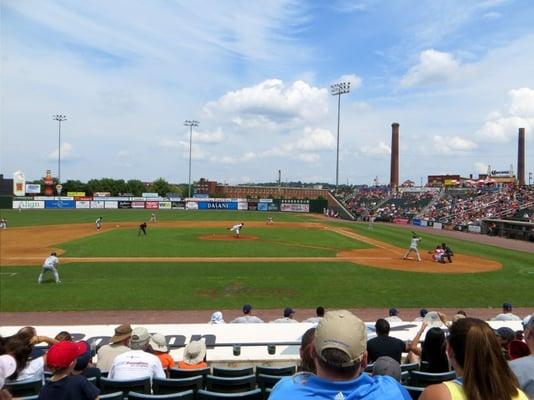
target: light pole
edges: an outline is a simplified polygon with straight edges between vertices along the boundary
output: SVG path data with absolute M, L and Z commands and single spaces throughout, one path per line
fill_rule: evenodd
M 330 86 L 332 96 L 338 96 L 338 107 L 337 130 L 337 140 L 336 161 L 336 193 L 338 192 L 339 170 L 339 140 L 340 118 L 340 99 L 342 94 L 346 94 L 350 92 L 350 82 L 340 82 L 342 83 L 337 83 Z
M 59 121 L 58 122 L 58 184 L 62 183 L 61 182 L 61 122 L 66 121 L 67 119 L 65 115 L 56 114 L 58 115 L 53 115 L 53 120 Z
M 195 125 L 195 127 L 199 125 L 199 122 L 195 120 L 188 120 L 184 121 L 184 126 L 189 126 L 190 130 L 190 136 L 189 157 L 189 170 L 188 191 L 188 196 L 191 197 L 191 166 L 192 146 L 192 129 Z

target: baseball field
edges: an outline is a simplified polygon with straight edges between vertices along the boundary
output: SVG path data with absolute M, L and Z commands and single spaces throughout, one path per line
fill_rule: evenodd
M 274 224 L 266 224 L 267 213 L 219 211 L 157 211 L 157 222 L 148 223 L 147 236 L 138 234 L 138 225 L 150 218 L 150 210 L 42 210 L 2 211 L 1 216 L 9 220 L 9 228 L 0 232 L 0 311 L 175 310 L 203 310 L 240 308 L 243 303 L 252 303 L 258 308 L 280 308 L 290 304 L 294 307 L 310 308 L 323 303 L 330 308 L 379 307 L 494 307 L 506 301 L 522 307 L 534 307 L 534 254 L 441 236 L 433 231 L 420 233 L 423 262 L 402 259 L 410 240 L 410 231 L 396 226 L 377 224 L 370 230 L 366 224 L 340 222 L 318 216 L 273 212 Z M 41 285 L 36 283 L 42 262 L 51 251 L 57 251 L 61 261 L 59 271 L 62 283 L 56 286 L 51 276 Z M 455 253 L 453 264 L 434 263 L 428 251 L 444 241 Z M 226 229 L 239 222 L 246 223 L 238 240 Z M 99 215 L 104 218 L 103 230 L 97 232 L 94 222 Z

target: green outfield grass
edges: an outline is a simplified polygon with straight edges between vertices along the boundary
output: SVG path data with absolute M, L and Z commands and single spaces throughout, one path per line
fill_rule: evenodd
M 339 250 L 367 248 L 371 246 L 330 231 L 325 231 L 314 229 L 280 228 L 273 225 L 265 228 L 243 228 L 242 235 L 256 236 L 260 240 L 243 240 L 233 239 L 232 233 L 222 228 L 166 228 L 150 227 L 147 236 L 138 236 L 136 229 L 118 229 L 57 245 L 66 251 L 63 256 L 74 257 L 157 257 L 171 257 L 175 256 L 186 257 L 334 257 Z M 232 241 L 209 240 L 198 239 L 202 236 L 209 236 L 214 234 L 227 235 Z
M 238 308 L 245 303 L 253 303 L 257 308 L 314 307 L 319 303 L 329 307 L 495 307 L 505 302 L 511 302 L 516 306 L 534 306 L 534 258 L 532 254 L 443 237 L 436 232 L 420 232 L 423 239 L 420 247 L 427 250 L 444 241 L 456 252 L 497 260 L 505 266 L 501 270 L 475 274 L 428 274 L 376 269 L 344 262 L 322 263 L 310 262 L 288 263 L 80 263 L 61 265 L 60 270 L 62 285 L 49 282 L 37 286 L 38 266 L 10 266 L 0 268 L 0 311 L 37 311 L 131 309 L 215 309 Z M 135 231 L 121 229 L 64 244 L 68 255 L 176 255 L 174 246 L 183 246 L 180 255 L 196 255 L 202 252 L 195 242 L 197 233 L 205 232 L 205 228 L 175 229 L 149 227 L 149 236 L 137 238 Z M 262 254 L 285 255 L 287 250 L 294 254 L 296 244 L 346 248 L 348 239 L 352 247 L 363 245 L 331 232 L 325 232 L 289 229 L 284 233 L 276 226 L 272 228 L 252 228 L 242 233 L 261 236 L 267 245 Z M 326 222 L 404 248 L 410 244 L 410 231 L 399 227 L 377 224 L 372 231 L 365 224 Z M 192 212 L 170 212 L 157 213 L 161 220 L 165 214 L 170 219 L 235 220 L 265 220 L 266 213 Z M 208 251 L 231 255 L 261 254 L 248 245 L 255 246 L 255 242 L 246 242 L 247 247 L 234 248 L 242 242 L 211 242 L 220 248 L 212 248 Z M 105 220 L 137 220 L 141 214 L 121 210 L 103 214 Z M 84 211 L 60 211 L 63 220 L 55 223 L 81 222 Z M 310 220 L 307 216 L 274 213 L 275 220 Z M 18 221 L 13 214 L 13 221 L 28 225 L 33 212 L 23 210 Z M 40 223 L 51 223 L 45 211 L 32 215 Z M 150 240 L 156 240 L 160 248 L 153 252 Z M 311 254 L 313 248 L 304 248 L 304 254 Z
M 288 213 L 275 213 L 244 211 L 226 211 L 212 210 L 208 211 L 184 210 L 164 210 L 130 209 L 122 210 L 104 209 L 100 210 L 96 209 L 66 210 L 59 209 L 49 210 L 25 210 L 21 211 L 0 209 L 0 218 L 7 218 L 9 227 L 26 226 L 67 224 L 72 223 L 94 223 L 99 216 L 103 216 L 104 226 L 110 222 L 133 221 L 149 221 L 152 211 L 157 215 L 158 220 L 163 221 L 198 220 L 203 221 L 214 220 L 237 221 L 266 221 L 268 215 L 272 215 L 275 221 L 317 221 L 313 216 Z

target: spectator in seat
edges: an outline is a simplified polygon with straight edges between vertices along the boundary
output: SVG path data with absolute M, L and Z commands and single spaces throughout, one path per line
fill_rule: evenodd
M 492 318 L 492 321 L 521 321 L 520 317 L 512 313 L 512 304 L 508 303 L 504 303 L 502 306 L 502 313 L 497 315 L 496 317 Z
M 218 311 L 217 311 L 213 313 L 210 319 L 209 324 L 223 324 L 225 323 L 222 312 Z
M 34 347 L 40 343 L 45 343 L 50 346 L 58 343 L 58 340 L 45 336 L 37 335 L 36 328 L 28 326 L 20 329 L 15 336 L 17 336 L 28 342 L 32 349 L 31 358 L 17 376 L 16 381 L 44 379 L 44 375 L 45 359 L 43 355 L 44 351 Z
M 423 400 L 451 400 L 460 399 L 479 400 L 496 399 L 527 400 L 525 393 L 519 389 L 518 381 L 502 355 L 496 336 L 491 328 L 486 322 L 472 318 L 463 318 L 452 324 L 449 330 L 446 350 L 452 366 L 456 373 L 458 379 L 427 387 L 419 399 Z
M 58 341 L 73 341 L 73 339 L 70 333 L 66 331 L 61 331 L 56 335 L 54 339 Z
M 77 358 L 75 365 L 72 372 L 72 375 L 80 375 L 86 377 L 86 378 L 95 377 L 97 382 L 99 382 L 101 376 L 101 372 L 98 368 L 93 366 L 91 362 L 92 358 L 91 353 L 91 349 L 89 345 L 86 341 L 77 342 L 82 345 L 85 349 L 84 353 Z
M 242 312 L 243 310 L 243 316 L 237 318 L 231 321 L 231 323 L 261 323 L 265 322 L 256 316 L 252 315 L 252 306 L 249 304 L 245 304 L 243 307 Z
M 6 380 L 8 378 L 13 381 L 17 379 L 21 372 L 27 365 L 32 349 L 26 338 L 22 338 L 17 335 L 12 335 L 14 336 L 4 338 L 0 337 L 0 355 L 8 355 L 14 358 L 16 362 L 16 367 L 15 371 L 5 375 Z M 3 361 L 7 362 L 6 367 L 10 368 L 11 360 L 5 357 Z
M 399 311 L 395 308 L 390 308 L 388 312 L 388 317 L 384 318 L 389 322 L 400 322 L 404 321 L 399 317 Z
M 316 309 L 316 317 L 312 317 L 305 320 L 302 322 L 311 323 L 316 323 L 316 324 L 324 317 L 324 313 L 325 313 L 324 307 L 320 306 L 319 305 Z
M 169 376 L 169 369 L 174 367 L 175 362 L 171 355 L 170 356 L 165 336 L 159 333 L 156 333 L 152 335 L 149 343 L 152 350 L 155 355 L 159 358 L 163 368 L 167 376 Z
M 203 340 L 197 341 L 192 341 L 185 347 L 183 356 L 183 360 L 178 362 L 178 368 L 183 369 L 202 369 L 207 368 L 208 365 L 206 361 L 206 346 Z
M 504 357 L 508 360 L 510 360 L 509 347 L 510 343 L 515 339 L 515 331 L 508 327 L 501 327 L 495 331 L 498 340 Z
M 389 336 L 390 328 L 389 322 L 384 319 L 378 319 L 375 324 L 375 326 L 377 337 L 374 338 L 368 341 L 367 345 L 368 357 L 370 363 L 374 362 L 377 359 L 382 356 L 389 356 L 401 364 L 402 353 L 410 351 L 410 346 L 401 340 L 393 337 Z
M 350 312 L 345 310 L 327 312 L 316 328 L 312 351 L 313 360 L 318 374 L 306 373 L 299 373 L 291 377 L 284 377 L 273 387 L 269 400 L 284 400 L 288 399 L 297 400 L 313 398 L 329 399 L 388 400 L 407 400 L 411 399 L 408 393 L 399 383 L 389 376 L 371 376 L 363 372 L 367 364 L 366 339 L 366 328 L 364 323 Z
M 98 399 L 100 393 L 99 389 L 84 377 L 79 375 L 71 375 L 75 365 L 77 358 L 85 353 L 87 348 L 86 343 L 81 343 L 62 341 L 52 346 L 46 356 L 46 363 L 53 374 L 50 380 L 46 382 L 39 392 L 38 400 L 93 400 Z
M 298 323 L 298 321 L 294 319 L 294 316 L 295 312 L 292 308 L 288 307 L 286 307 L 283 312 L 283 318 L 279 318 L 272 321 L 270 322 L 275 323 Z
M 375 376 L 379 375 L 382 376 L 390 376 L 396 380 L 400 382 L 401 378 L 401 368 L 400 363 L 388 356 L 382 356 L 377 359 L 373 364 L 372 375 Z
M 534 314 L 533 314 L 524 328 L 524 338 L 530 352 L 530 355 L 525 356 L 514 360 L 509 363 L 510 367 L 517 378 L 521 389 L 532 399 L 534 399 Z
M 115 357 L 130 350 L 128 344 L 133 330 L 129 324 L 124 324 L 116 327 L 115 329 L 114 336 L 110 338 L 110 343 L 100 347 L 97 353 L 97 366 L 101 371 L 108 372 Z
M 118 380 L 138 379 L 148 377 L 152 378 L 156 377 L 165 380 L 166 376 L 161 363 L 158 357 L 148 352 L 149 346 L 149 342 L 151 337 L 146 328 L 142 327 L 133 328 L 129 343 L 130 350 L 121 354 L 117 355 L 113 361 L 108 375 L 109 379 Z
M 2 354 L 0 357 L 0 400 L 11 400 L 12 398 L 11 394 L 6 390 L 2 390 L 5 380 L 10 376 L 16 372 L 17 366 L 17 362 L 13 356 L 6 354 Z
M 432 328 L 427 331 L 422 347 L 418 345 L 421 336 L 427 326 L 427 324 L 423 322 L 420 329 L 414 338 L 410 346 L 410 349 L 412 353 L 420 357 L 421 363 L 421 371 L 433 373 L 441 373 L 450 371 L 450 367 L 445 349 L 445 334 L 442 329 L 435 327 Z
M 298 372 L 308 372 L 316 374 L 316 370 L 314 360 L 312 354 L 312 350 L 315 333 L 316 328 L 309 328 L 303 335 L 301 341 L 301 345 L 299 351 L 301 362 L 298 368 Z

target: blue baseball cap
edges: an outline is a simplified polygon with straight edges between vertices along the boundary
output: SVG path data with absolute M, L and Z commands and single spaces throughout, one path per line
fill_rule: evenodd
M 389 316 L 394 316 L 398 315 L 399 312 L 398 311 L 396 308 L 390 308 L 389 311 Z
M 288 317 L 296 312 L 292 309 L 293 308 L 287 307 L 284 310 L 284 317 Z
M 253 307 L 249 304 L 245 304 L 243 307 L 243 313 L 248 314 L 251 312 L 252 308 Z

